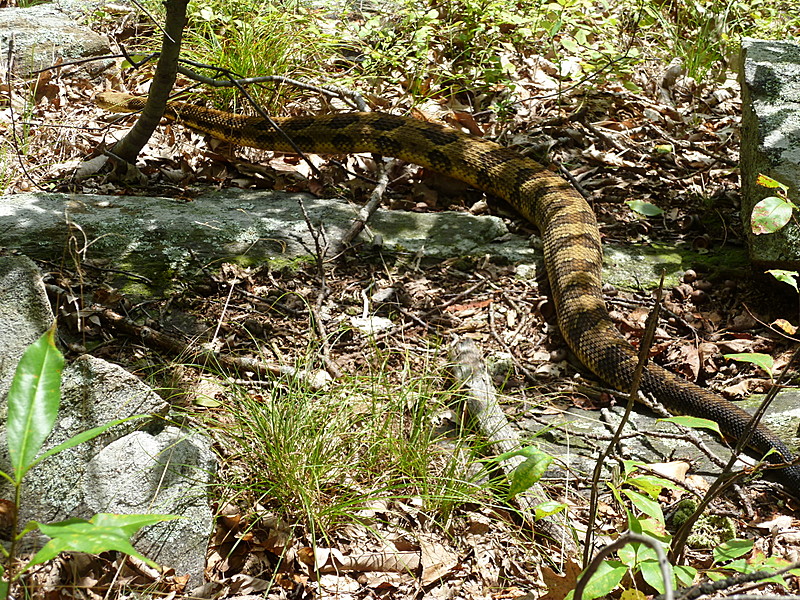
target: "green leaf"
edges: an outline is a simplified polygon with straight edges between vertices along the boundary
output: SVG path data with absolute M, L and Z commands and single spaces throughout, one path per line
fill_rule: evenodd
M 712 570 L 708 570 L 705 574 L 711 581 L 719 581 L 726 578 L 725 574 L 721 572 L 717 572 Z
M 667 543 L 671 540 L 671 536 L 666 530 L 663 520 L 654 519 L 654 518 L 647 517 L 639 520 L 639 525 L 643 534 L 647 535 L 663 543 Z
M 617 586 L 628 571 L 628 567 L 619 561 L 613 560 L 607 560 L 601 563 L 597 571 L 591 578 L 584 590 L 583 597 L 584 600 L 593 600 L 609 593 Z M 572 600 L 573 591 L 570 591 L 564 600 Z
M 526 458 L 534 458 L 544 453 L 535 446 L 528 446 L 519 449 L 506 452 L 493 458 L 492 460 L 499 462 L 518 456 L 522 456 Z
M 512 479 L 508 494 L 511 498 L 523 492 L 533 486 L 543 475 L 554 459 L 548 454 L 537 449 L 535 453 L 528 457 L 524 462 L 517 466 L 512 475 Z
M 762 369 L 772 378 L 773 374 L 774 361 L 771 356 L 760 353 L 736 353 L 734 354 L 728 354 L 724 355 L 725 358 L 741 362 L 745 362 L 754 364 Z
M 55 345 L 55 325 L 26 350 L 19 362 L 8 393 L 7 442 L 15 479 L 19 483 L 34 461 L 44 442 L 52 430 L 60 406 L 60 385 L 64 359 Z
M 799 275 L 797 271 L 793 271 L 777 269 L 774 269 L 765 271 L 779 281 L 790 285 L 798 292 L 798 287 L 797 278 Z
M 625 203 L 634 211 L 642 215 L 649 217 L 660 216 L 665 212 L 654 204 L 645 201 L 637 200 L 630 200 Z
M 42 533 L 52 538 L 31 560 L 26 568 L 55 558 L 62 551 L 77 551 L 92 554 L 97 554 L 107 551 L 118 551 L 138 558 L 157 570 L 158 564 L 142 555 L 130 544 L 129 538 L 143 527 L 167 520 L 180 518 L 172 515 L 132 515 L 98 514 L 88 521 L 81 519 L 74 519 L 52 524 L 36 524 Z
M 676 416 L 673 417 L 658 419 L 658 421 L 666 422 L 670 422 L 690 428 L 705 429 L 713 431 L 722 437 L 722 436 L 719 426 L 716 422 L 710 420 L 697 417 L 685 416 Z
M 626 483 L 632 486 L 637 487 L 652 498 L 656 499 L 664 488 L 677 490 L 682 488 L 678 485 L 664 478 L 652 475 L 640 475 L 626 479 Z
M 744 558 L 740 558 L 732 561 L 724 565 L 725 569 L 731 570 L 742 573 L 750 573 L 755 571 L 756 569 L 752 566 L 748 560 Z
M 148 57 L 148 55 L 142 54 L 131 54 L 131 60 L 126 59 L 120 64 L 120 69 L 124 70 L 135 67 L 134 62 L 139 66 L 141 66 L 141 61 Z
M 165 521 L 181 519 L 179 515 L 157 514 L 125 514 L 97 513 L 89 521 L 97 526 L 108 527 L 118 527 L 131 536 L 144 527 Z
M 715 564 L 725 563 L 748 554 L 753 549 L 753 540 L 733 539 L 718 546 L 713 549 L 713 558 Z
M 627 459 L 623 461 L 624 475 L 626 478 L 632 473 L 639 468 L 646 465 L 641 461 L 635 461 Z
M 677 580 L 677 587 L 687 587 L 692 585 L 697 575 L 697 570 L 689 566 L 679 565 L 673 567 L 673 572 Z
M 753 233 L 757 235 L 776 232 L 787 224 L 791 218 L 793 208 L 793 204 L 786 199 L 775 196 L 770 196 L 759 201 L 754 207 L 751 216 L 751 228 Z
M 623 493 L 630 499 L 633 506 L 641 512 L 662 523 L 664 522 L 662 510 L 659 503 L 648 497 L 635 491 L 628 489 L 624 489 Z
M 534 509 L 534 519 L 539 520 L 568 509 L 568 505 L 566 504 L 554 501 L 547 501 L 537 505 Z
M 661 572 L 658 561 L 653 559 L 642 560 L 639 566 L 640 571 L 644 580 L 660 594 L 665 593 L 665 584 Z

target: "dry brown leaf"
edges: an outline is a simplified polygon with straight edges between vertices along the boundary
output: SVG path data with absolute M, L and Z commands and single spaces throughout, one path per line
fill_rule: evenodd
M 690 463 L 683 461 L 672 461 L 667 463 L 655 463 L 648 465 L 650 469 L 663 476 L 679 481 L 684 481 L 688 472 L 691 467 Z
M 414 572 L 420 567 L 420 552 L 400 552 L 396 551 L 368 552 L 350 555 L 345 555 L 337 549 L 331 548 L 319 548 L 314 549 L 308 547 L 298 550 L 298 559 L 305 564 L 314 567 L 322 573 L 345 571 L 370 572 Z
M 733 339 L 731 340 L 722 340 L 717 343 L 718 348 L 723 354 L 752 352 L 754 349 L 754 340 L 750 339 Z
M 727 386 L 723 389 L 723 393 L 725 396 L 738 398 L 746 396 L 750 393 L 749 385 L 748 385 L 746 380 L 742 380 L 734 384 Z
M 574 590 L 578 578 L 581 572 L 580 565 L 573 559 L 569 559 L 564 565 L 564 574 L 556 574 L 549 566 L 543 566 L 541 570 L 543 580 L 548 591 L 545 595 L 541 596 L 539 600 L 563 600 L 570 591 Z
M 472 113 L 464 111 L 453 111 L 450 115 L 447 121 L 453 124 L 457 127 L 462 127 L 468 130 L 472 134 L 480 137 L 484 136 L 484 132 L 475 120 Z
M 421 581 L 423 585 L 428 585 L 444 577 L 454 568 L 458 565 L 458 556 L 454 553 L 447 549 L 444 545 L 432 538 L 424 539 L 420 539 L 422 571 Z
M 778 319 L 773 321 L 771 325 L 774 328 L 779 329 L 785 333 L 789 335 L 795 335 L 799 329 L 793 325 L 785 319 Z

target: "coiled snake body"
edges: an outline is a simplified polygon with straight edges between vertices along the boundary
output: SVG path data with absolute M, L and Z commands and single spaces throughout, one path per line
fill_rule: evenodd
M 170 103 L 164 116 L 191 128 L 240 145 L 286 152 L 297 151 L 285 140 L 288 136 L 302 152 L 325 154 L 368 152 L 399 158 L 446 174 L 507 201 L 542 232 L 545 263 L 557 311 L 558 323 L 564 339 L 583 364 L 597 376 L 623 393 L 629 391 L 637 361 L 635 351 L 617 330 L 609 316 L 601 294 L 602 247 L 594 212 L 581 195 L 567 182 L 538 163 L 496 143 L 433 123 L 380 113 L 354 113 L 274 119 L 285 135 L 278 132 L 265 119 L 233 114 L 178 102 Z M 642 377 L 640 389 L 660 401 L 671 412 L 716 420 L 724 434 L 738 440 L 745 430 L 751 415 L 732 403 L 651 363 Z M 759 424 L 750 441 L 749 449 L 760 458 L 772 450 L 765 460 L 774 463 L 789 463 L 793 456 L 785 444 L 765 426 Z M 116 112 L 131 112 L 143 109 L 145 98 L 107 91 L 96 98 L 99 105 Z M 794 496 L 800 497 L 800 465 L 791 465 L 774 470 L 777 477 Z

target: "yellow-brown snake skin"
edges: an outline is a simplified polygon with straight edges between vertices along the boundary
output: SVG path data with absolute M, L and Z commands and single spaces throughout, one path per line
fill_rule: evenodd
M 507 201 L 542 232 L 544 257 L 563 337 L 582 363 L 604 381 L 623 392 L 628 392 L 637 361 L 635 350 L 617 330 L 609 316 L 601 294 L 602 247 L 594 212 L 581 195 L 567 182 L 538 163 L 496 143 L 449 128 L 411 118 L 379 113 L 353 113 L 274 119 L 284 134 L 277 132 L 265 119 L 232 114 L 174 101 L 168 106 L 165 116 L 198 131 L 240 145 L 286 152 L 296 151 L 285 139 L 291 138 L 299 150 L 309 153 L 332 154 L 367 152 L 399 158 L 446 174 Z M 734 439 L 742 437 L 751 415 L 728 401 L 655 365 L 648 365 L 639 388 L 659 401 L 671 412 L 716 420 L 724 434 Z M 774 450 L 765 460 L 774 463 L 790 462 L 793 456 L 785 444 L 765 426 L 760 425 L 751 438 L 749 449 L 759 458 Z M 97 104 L 115 112 L 133 112 L 143 109 L 145 98 L 112 92 L 99 94 Z M 800 466 L 794 465 L 775 469 L 776 476 L 794 496 L 800 497 Z

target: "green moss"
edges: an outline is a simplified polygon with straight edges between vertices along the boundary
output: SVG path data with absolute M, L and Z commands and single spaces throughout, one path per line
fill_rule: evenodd
M 687 544 L 693 548 L 714 548 L 736 537 L 736 529 L 735 522 L 728 517 L 719 515 L 711 515 L 703 514 L 695 523 L 691 533 L 687 540 Z M 685 499 L 680 501 L 679 505 L 672 519 L 673 525 L 678 529 L 693 514 L 697 506 L 693 499 Z
M 606 246 L 604 250 L 604 281 L 624 289 L 653 289 L 658 286 L 662 270 L 665 272 L 665 287 L 669 288 L 679 284 L 684 271 L 691 268 L 699 270 L 709 279 L 728 278 L 741 275 L 748 268 L 747 255 L 743 248 L 726 247 L 703 253 L 680 247 L 654 243 L 645 245 Z

